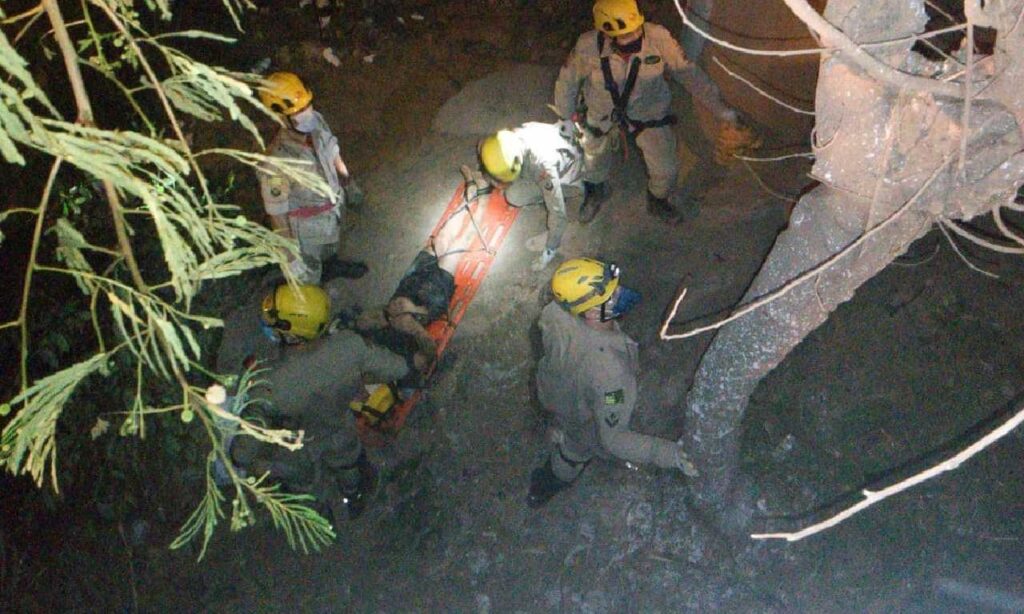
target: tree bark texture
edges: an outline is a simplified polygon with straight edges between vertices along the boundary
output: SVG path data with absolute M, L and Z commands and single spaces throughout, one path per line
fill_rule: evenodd
M 999 100 L 975 98 L 972 103 L 961 172 L 964 99 L 939 98 L 931 93 L 884 85 L 844 54 L 834 53 L 821 59 L 815 105 L 817 116 L 813 147 L 817 158 L 812 172 L 821 183 L 797 203 L 788 228 L 782 232 L 741 303 L 763 296 L 836 255 L 871 230 L 871 237 L 820 273 L 764 307 L 720 329 L 701 361 L 687 399 L 685 446 L 701 474 L 694 482 L 694 495 L 699 506 L 724 511 L 744 494 L 731 492 L 737 474 L 742 420 L 750 397 L 759 381 L 842 303 L 850 299 L 858 287 L 888 265 L 939 218 L 968 219 L 1011 201 L 1024 175 L 1020 133 L 1015 117 L 1020 107 Z M 926 20 L 922 0 L 892 0 L 882 3 L 852 0 L 830 0 L 824 16 L 857 43 L 905 38 L 921 31 Z M 910 52 L 910 43 L 872 50 L 874 57 L 905 73 L 932 76 L 943 68 Z M 1000 61 L 1011 75 L 1023 64 L 1020 44 L 1003 47 Z

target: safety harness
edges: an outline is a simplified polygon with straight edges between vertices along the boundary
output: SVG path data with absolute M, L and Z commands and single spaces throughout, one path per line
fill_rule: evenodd
M 603 55 L 606 41 L 606 36 L 601 32 L 597 32 L 598 54 L 600 58 L 605 87 L 611 97 L 613 104 L 612 120 L 616 122 L 626 134 L 635 138 L 639 133 L 648 128 L 654 128 L 672 125 L 677 122 L 677 117 L 671 114 L 659 119 L 643 121 L 633 119 L 628 116 L 627 109 L 639 72 L 642 61 L 638 55 L 634 54 L 631 60 L 624 85 L 621 91 L 613 76 L 609 56 Z M 603 136 L 603 132 L 587 124 L 588 129 L 598 136 Z

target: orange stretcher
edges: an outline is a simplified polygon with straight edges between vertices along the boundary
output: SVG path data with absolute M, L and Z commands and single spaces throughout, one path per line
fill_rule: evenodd
M 434 238 L 459 212 L 466 211 L 462 232 L 475 233 L 475 239 L 467 245 L 454 273 L 455 288 L 446 315 L 430 323 L 425 329 L 437 344 L 435 361 L 423 379 L 429 385 L 441 356 L 447 347 L 468 307 L 486 276 L 520 209 L 508 205 L 501 190 L 488 187 L 484 189 L 467 180 L 458 187 L 430 236 Z M 417 388 L 401 399 L 393 385 L 384 385 L 350 403 L 350 407 L 355 412 L 361 438 L 366 445 L 378 447 L 387 443 L 403 426 L 409 414 L 425 394 L 427 388 Z M 470 211 L 469 206 L 479 200 L 475 211 Z

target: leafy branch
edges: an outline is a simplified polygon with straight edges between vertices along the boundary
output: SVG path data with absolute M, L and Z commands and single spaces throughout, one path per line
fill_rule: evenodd
M 73 404 L 76 390 L 90 378 L 112 378 L 112 357 L 123 354 L 133 362 L 136 386 L 121 434 L 144 438 L 146 414 L 175 414 L 186 424 L 198 417 L 209 441 L 206 490 L 196 511 L 187 519 L 173 548 L 202 535 L 203 553 L 223 512 L 224 497 L 212 475 L 214 462 L 226 463 L 238 504 L 231 527 L 240 528 L 250 500 L 266 509 L 292 546 L 307 551 L 321 547 L 335 536 L 328 523 L 305 504 L 310 497 L 280 492 L 274 486 L 240 476 L 229 463 L 226 442 L 234 431 L 295 450 L 302 445 L 301 433 L 263 427 L 221 407 L 192 382 L 196 377 L 214 377 L 204 369 L 198 331 L 223 325 L 220 320 L 192 312 L 193 301 L 206 283 L 266 265 L 284 263 L 297 245 L 240 215 L 237 206 L 216 202 L 198 158 L 219 153 L 251 167 L 267 161 L 264 155 L 226 149 L 193 153 L 178 114 L 202 121 L 238 121 L 262 148 L 258 127 L 243 108 L 269 115 L 254 94 L 260 78 L 200 63 L 169 44 L 171 40 L 200 38 L 229 43 L 228 37 L 197 31 L 151 34 L 143 29 L 138 5 L 110 0 L 80 0 L 81 20 L 67 23 L 57 0 L 41 0 L 37 8 L 7 19 L 0 9 L 1 26 L 24 21 L 19 37 L 44 16 L 62 59 L 75 107 L 75 118 L 66 118 L 33 77 L 29 64 L 0 28 L 0 161 L 24 167 L 28 155 L 53 158 L 37 207 L 13 209 L 0 214 L 1 225 L 14 213 L 30 216 L 33 228 L 16 320 L 0 324 L 19 333 L 19 391 L 0 407 L 0 417 L 15 412 L 0 432 L 0 464 L 13 475 L 29 475 L 40 487 L 47 474 L 55 491 L 58 487 L 56 424 Z M 70 365 L 39 374 L 29 366 L 32 316 L 31 300 L 39 275 L 70 275 L 86 297 L 98 350 Z M 69 216 L 53 216 L 54 187 L 59 173 L 70 170 L 99 186 L 96 192 L 104 201 L 115 244 L 89 238 L 87 228 Z M 97 126 L 90 92 L 81 73 L 82 65 L 98 71 L 132 110 L 143 131 L 125 126 Z M 135 244 L 147 236 L 139 230 L 154 231 L 161 248 L 163 266 L 141 268 Z M 320 190 L 327 190 L 310 170 L 284 165 L 281 171 Z M 240 11 L 254 6 L 247 0 L 221 0 L 240 30 Z M 144 6 L 164 20 L 171 18 L 170 0 L 147 0 Z M 178 388 L 178 402 L 168 405 L 150 398 L 168 385 Z M 46 262 L 42 241 L 48 234 L 56 238 L 55 258 L 64 266 Z M 150 116 L 145 109 L 157 107 L 163 115 Z M 243 389 L 252 383 L 249 376 L 243 376 Z M 164 129 L 175 136 L 169 140 L 161 136 Z

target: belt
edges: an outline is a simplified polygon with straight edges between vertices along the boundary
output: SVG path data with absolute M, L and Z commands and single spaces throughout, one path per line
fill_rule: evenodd
M 331 211 L 334 207 L 334 203 L 327 202 L 319 206 L 307 207 L 302 207 L 288 211 L 287 216 L 291 218 L 296 218 L 305 219 Z

